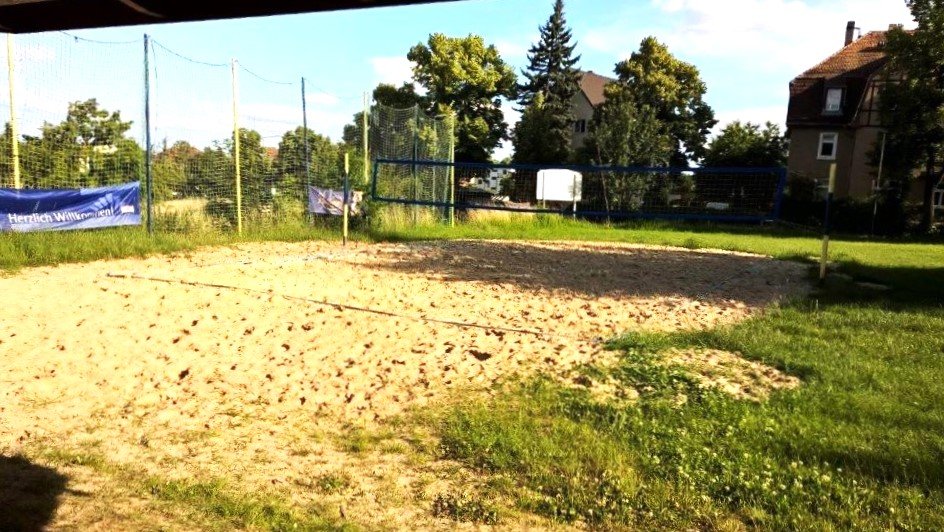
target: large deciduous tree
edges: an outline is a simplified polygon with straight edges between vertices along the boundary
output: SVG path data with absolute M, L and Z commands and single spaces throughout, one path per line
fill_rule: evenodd
M 734 121 L 725 126 L 721 132 L 714 138 L 708 147 L 704 156 L 703 165 L 707 167 L 782 167 L 786 165 L 787 151 L 786 141 L 778 126 L 770 122 L 766 123 L 762 130 L 759 125 L 747 122 Z
M 619 86 L 639 105 L 644 105 L 653 110 L 656 119 L 665 125 L 676 146 L 671 161 L 674 166 L 686 166 L 691 162 L 697 162 L 704 156 L 707 137 L 716 122 L 713 111 L 703 98 L 707 89 L 696 67 L 673 56 L 665 45 L 650 36 L 642 40 L 639 50 L 633 53 L 630 58 L 617 64 L 615 70 L 619 80 Z
M 575 67 L 581 56 L 574 56 L 575 44 L 571 44 L 572 36 L 565 19 L 563 0 L 556 0 L 553 11 L 547 23 L 540 28 L 540 41 L 531 47 L 528 55 L 529 65 L 522 72 L 526 81 L 518 87 L 518 102 L 523 112 L 521 120 L 515 129 L 513 137 L 515 150 L 514 161 L 522 163 L 562 163 L 571 158 L 572 114 L 572 99 L 579 89 L 580 71 Z
M 101 108 L 95 99 L 70 103 L 65 121 L 58 124 L 45 123 L 42 128 L 42 137 L 26 137 L 23 161 L 25 175 L 34 183 L 30 186 L 98 186 L 138 180 L 143 175 L 144 159 L 143 149 L 133 140 L 124 136 L 132 126 L 132 121 L 122 121 L 119 111 L 111 112 Z
M 486 45 L 481 36 L 449 37 L 439 33 L 430 35 L 426 44 L 419 43 L 410 50 L 407 57 L 414 63 L 413 70 L 415 81 L 426 90 L 427 111 L 436 114 L 445 114 L 451 110 L 456 114 L 456 160 L 478 162 L 488 161 L 491 153 L 508 135 L 501 108 L 501 98 L 514 98 L 516 90 L 516 80 L 514 72 L 501 58 L 496 46 Z
M 304 183 L 324 187 L 338 187 L 341 183 L 342 171 L 340 163 L 340 149 L 327 137 L 298 126 L 295 130 L 286 132 L 279 143 L 278 154 L 274 162 L 274 168 L 281 187 L 291 189 L 300 189 Z M 305 136 L 308 140 L 309 162 L 306 169 L 305 158 Z M 306 171 L 310 171 L 310 181 L 308 175 Z
M 924 184 L 921 229 L 925 231 L 930 229 L 934 216 L 933 190 L 942 177 L 940 165 L 941 149 L 944 144 L 944 5 L 935 0 L 907 0 L 907 4 L 918 26 L 913 32 L 894 27 L 887 33 L 885 49 L 889 57 L 888 74 L 891 81 L 884 84 L 880 100 L 883 123 L 887 130 L 887 139 L 884 162 L 887 177 L 899 182 L 906 182 L 917 168 L 924 167 Z

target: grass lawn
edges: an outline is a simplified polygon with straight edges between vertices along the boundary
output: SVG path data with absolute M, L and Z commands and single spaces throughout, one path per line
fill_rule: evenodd
M 274 240 L 283 241 L 296 241 L 316 239 L 333 239 L 338 232 L 332 229 L 315 227 L 298 222 L 286 222 L 269 225 L 248 226 L 240 236 L 233 231 L 204 230 L 181 232 L 157 231 L 150 236 L 144 227 L 118 227 L 95 230 L 31 233 L 0 233 L 0 270 L 16 270 L 24 267 L 39 266 L 171 253 L 194 249 L 202 246 L 229 245 L 245 242 Z
M 876 292 L 842 280 L 833 281 L 809 300 L 799 301 L 736 326 L 695 333 L 629 335 L 613 340 L 610 346 L 622 354 L 621 362 L 613 368 L 585 368 L 595 378 L 609 377 L 642 392 L 635 404 L 606 403 L 581 391 L 540 380 L 510 387 L 498 398 L 453 409 L 440 424 L 444 455 L 459 460 L 490 478 L 480 495 L 484 501 L 511 496 L 518 507 L 567 522 L 580 521 L 596 526 L 646 528 L 881 529 L 944 530 L 944 312 L 940 303 L 944 245 L 844 240 L 833 246 L 842 270 L 856 277 L 888 284 L 892 291 Z M 738 400 L 698 385 L 686 368 L 663 362 L 666 349 L 702 347 L 736 352 L 802 378 L 803 383 L 797 390 L 776 392 L 763 404 Z M 607 240 L 733 249 L 797 258 L 815 254 L 819 245 L 815 239 L 776 233 L 761 234 L 650 226 L 609 232 Z M 594 229 L 571 225 L 565 238 L 596 239 Z M 478 233 L 466 228 L 468 236 L 494 236 L 486 226 Z

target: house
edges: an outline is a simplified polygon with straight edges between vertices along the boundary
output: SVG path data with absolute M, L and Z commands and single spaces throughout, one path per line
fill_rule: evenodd
M 571 142 L 571 146 L 574 151 L 579 150 L 585 143 L 588 133 L 589 125 L 593 118 L 595 108 L 604 102 L 605 98 L 604 90 L 606 85 L 617 80 L 594 73 L 593 71 L 582 72 L 579 82 L 579 90 L 572 99 L 572 108 L 574 120 L 574 128 Z
M 789 82 L 790 96 L 786 123 L 790 146 L 788 169 L 792 179 L 813 179 L 822 186 L 827 182 L 831 164 L 837 164 L 835 197 L 865 198 L 872 194 L 881 177 L 877 168 L 873 167 L 871 153 L 882 148 L 883 133 L 878 106 L 878 95 L 885 80 L 885 69 L 888 59 L 884 51 L 885 31 L 874 31 L 854 40 L 855 23 L 850 20 L 846 29 L 844 46 L 840 50 Z

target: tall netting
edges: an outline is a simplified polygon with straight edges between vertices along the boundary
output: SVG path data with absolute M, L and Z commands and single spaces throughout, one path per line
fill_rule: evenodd
M 0 138 L 0 187 L 42 189 L 94 187 L 144 180 L 144 146 L 142 41 L 124 42 L 91 41 L 59 32 L 0 37 L 12 53 L 12 86 L 9 61 L 2 61 L 3 67 L 0 71 L 0 123 L 4 124 Z M 11 140 L 15 134 L 17 141 L 15 148 Z
M 369 122 L 370 159 L 376 163 L 375 195 L 382 197 L 395 197 L 409 199 L 414 208 L 409 211 L 410 221 L 416 221 L 420 217 L 445 219 L 450 213 L 445 207 L 454 195 L 453 173 L 448 165 L 422 164 L 426 162 L 448 163 L 452 160 L 454 145 L 453 117 L 447 116 L 428 116 L 418 107 L 399 109 L 376 104 L 372 109 Z M 399 161 L 404 164 L 385 164 L 386 161 Z M 420 209 L 423 205 L 433 209 Z
M 159 229 L 184 229 L 196 226 L 230 227 L 236 224 L 237 206 L 233 135 L 233 81 L 231 64 L 188 57 L 152 39 L 149 54 L 150 83 L 148 92 L 151 111 L 153 210 Z
M 312 146 L 318 144 L 314 134 L 308 134 L 309 159 L 306 166 L 305 141 L 306 131 L 303 127 L 303 118 L 301 80 L 275 80 L 267 78 L 237 63 L 237 74 L 239 78 L 239 107 L 241 175 L 243 206 L 249 224 L 292 219 L 301 220 L 305 215 L 308 185 L 319 184 L 324 181 L 313 177 L 325 173 L 321 156 L 313 164 L 310 158 Z M 330 162 L 332 168 L 336 167 L 336 152 Z
M 197 222 L 227 228 L 306 220 L 308 186 L 339 189 L 342 181 L 341 149 L 328 138 L 306 127 L 301 76 L 295 80 L 273 79 L 236 61 L 222 63 L 189 57 L 152 40 L 151 70 L 152 130 L 155 138 L 154 175 L 157 217 L 173 224 Z M 233 132 L 239 129 L 238 146 Z

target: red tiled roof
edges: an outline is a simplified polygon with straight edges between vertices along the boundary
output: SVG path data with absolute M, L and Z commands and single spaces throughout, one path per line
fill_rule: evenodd
M 277 157 L 279 152 L 278 148 L 274 147 L 265 147 L 265 151 L 268 158 L 274 161 Z
M 591 71 L 583 72 L 579 83 L 580 88 L 593 107 L 597 106 L 605 101 L 604 89 L 607 84 L 616 80 L 608 77 L 602 76 Z
M 795 78 L 790 84 L 790 97 L 786 122 L 788 127 L 829 125 L 838 126 L 850 124 L 855 120 L 859 105 L 871 77 L 882 69 L 888 61 L 884 48 L 886 31 L 873 31 L 844 47 L 826 59 Z M 834 114 L 823 113 L 826 92 L 830 88 L 842 88 L 844 91 L 842 111 Z
M 861 76 L 868 76 L 875 72 L 883 66 L 887 60 L 886 54 L 884 50 L 885 31 L 873 31 L 844 47 L 822 62 L 802 74 L 798 78 L 814 77 Z

